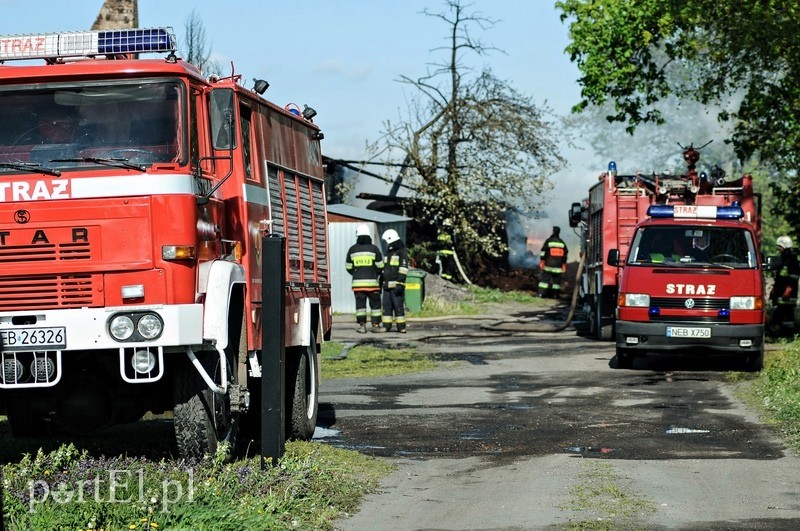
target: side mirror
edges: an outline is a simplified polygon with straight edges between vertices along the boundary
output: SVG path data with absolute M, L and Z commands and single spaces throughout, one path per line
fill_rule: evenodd
M 781 262 L 779 256 L 768 256 L 764 262 L 764 271 L 776 271 L 780 268 Z
M 612 266 L 619 267 L 620 263 L 620 251 L 617 249 L 609 249 L 607 257 L 607 264 Z
M 580 223 L 582 216 L 581 203 L 577 202 L 576 203 L 572 203 L 568 214 L 569 226 L 573 228 L 577 227 Z

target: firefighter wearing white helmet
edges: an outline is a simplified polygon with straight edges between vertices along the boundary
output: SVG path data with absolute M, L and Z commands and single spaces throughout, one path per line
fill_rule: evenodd
M 387 244 L 387 250 L 383 275 L 383 303 L 382 324 L 385 331 L 389 332 L 394 324 L 398 333 L 406 333 L 405 303 L 404 301 L 406 276 L 408 272 L 409 262 L 406 246 L 395 229 L 388 229 L 383 233 L 382 238 Z
M 367 302 L 369 302 L 370 312 L 369 313 L 373 331 L 382 331 L 381 324 L 381 299 L 380 276 L 384 266 L 383 256 L 380 249 L 372 243 L 370 227 L 366 224 L 359 224 L 356 229 L 357 242 L 348 249 L 345 266 L 347 271 L 352 277 L 351 287 L 355 298 L 357 329 L 359 333 L 366 333 L 367 311 Z
M 792 249 L 792 238 L 786 235 L 777 238 L 776 245 L 779 252 L 775 281 L 770 294 L 770 301 L 773 307 L 772 315 L 770 319 L 769 329 L 770 335 L 779 335 L 784 331 L 794 333 L 794 311 L 797 304 L 798 282 L 800 278 L 800 264 Z

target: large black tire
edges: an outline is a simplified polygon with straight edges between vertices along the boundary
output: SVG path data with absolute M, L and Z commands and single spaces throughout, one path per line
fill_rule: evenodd
M 286 439 L 310 440 L 315 432 L 318 413 L 318 396 L 319 388 L 316 341 L 314 335 L 312 334 L 309 346 L 287 352 L 286 387 Z
M 601 292 L 596 298 L 595 313 L 597 321 L 596 322 L 597 338 L 603 341 L 608 341 L 612 339 L 613 335 L 613 324 L 603 324 L 603 317 L 605 304 L 604 303 L 604 297 Z
M 206 455 L 215 456 L 222 443 L 227 443 L 225 458 L 229 460 L 238 449 L 237 445 L 240 426 L 240 414 L 232 411 L 229 393 L 224 396 L 211 391 L 192 365 L 188 363 L 179 369 L 174 380 L 174 427 L 177 445 L 180 455 L 185 458 L 201 458 Z M 240 331 L 230 338 L 226 353 L 228 387 L 238 384 L 239 379 L 238 363 L 239 347 L 243 341 L 246 346 L 246 332 L 243 322 L 229 325 L 231 330 Z M 221 383 L 220 357 L 214 352 L 204 352 L 201 362 L 217 383 Z M 234 319 L 244 319 L 242 314 Z
M 620 369 L 633 369 L 633 360 L 634 356 L 626 349 L 617 347 L 616 352 L 616 362 L 613 368 Z
M 12 436 L 16 438 L 37 438 L 46 437 L 51 434 L 49 422 L 41 415 L 32 410 L 24 404 L 12 404 L 7 412 L 7 416 Z

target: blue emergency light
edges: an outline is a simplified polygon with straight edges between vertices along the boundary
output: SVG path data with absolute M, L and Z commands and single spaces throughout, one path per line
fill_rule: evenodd
M 171 27 L 155 28 L 124 29 L 17 35 L 0 36 L 0 61 L 27 59 L 51 59 L 73 57 L 90 57 L 98 55 L 129 54 L 152 52 L 174 52 L 176 48 L 176 38 Z
M 608 164 L 608 173 L 613 176 L 617 176 L 617 166 L 615 161 L 610 161 Z
M 729 206 L 687 205 L 652 205 L 648 207 L 647 215 L 653 218 L 703 219 L 723 219 L 736 220 L 744 217 L 744 213 L 738 201 L 735 201 Z

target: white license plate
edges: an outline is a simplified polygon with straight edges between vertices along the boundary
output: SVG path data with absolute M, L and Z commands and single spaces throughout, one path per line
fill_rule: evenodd
M 685 338 L 711 338 L 711 328 L 689 327 L 676 327 L 668 326 L 666 329 L 666 337 Z
M 62 349 L 66 348 L 66 331 L 65 327 L 39 327 L 35 328 L 20 328 L 9 330 L 0 330 L 0 344 L 3 351 L 18 350 L 43 350 Z

